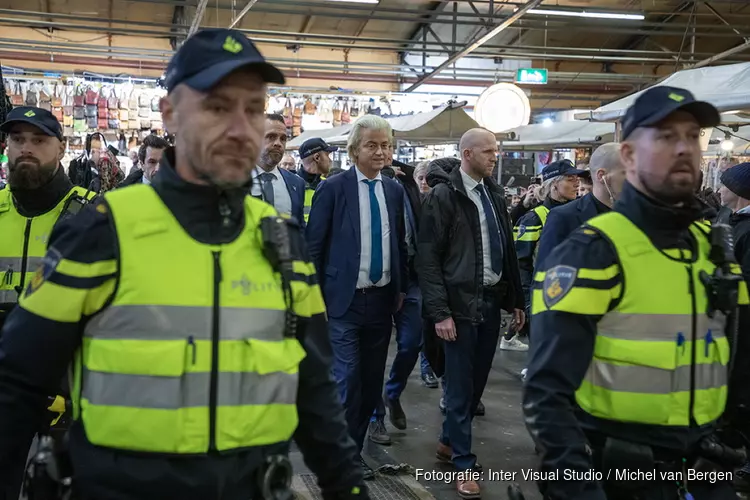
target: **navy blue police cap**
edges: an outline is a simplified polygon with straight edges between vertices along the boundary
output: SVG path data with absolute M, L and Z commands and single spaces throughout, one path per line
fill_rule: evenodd
M 750 199 L 750 163 L 744 162 L 727 169 L 721 174 L 720 181 L 729 191 L 742 198 L 746 199 Z
M 622 121 L 622 140 L 626 139 L 636 129 L 642 127 L 653 127 L 677 110 L 690 113 L 696 120 L 701 128 L 712 127 L 719 125 L 721 120 L 719 111 L 710 103 L 697 100 L 691 92 L 685 89 L 667 86 L 656 86 L 648 89 L 642 93 L 628 109 Z
M 317 153 L 323 151 L 330 152 L 328 153 L 338 151 L 338 147 L 329 145 L 321 138 L 312 138 L 307 140 L 300 146 L 299 150 L 300 158 L 304 159 Z
M 13 126 L 20 123 L 27 123 L 36 127 L 46 135 L 55 137 L 62 141 L 63 137 L 62 128 L 59 122 L 51 112 L 38 107 L 22 106 L 13 108 L 8 114 L 5 122 L 0 125 L 0 131 L 6 133 L 10 133 Z
M 198 91 L 205 92 L 209 90 L 231 73 L 241 68 L 251 68 L 256 71 L 266 83 L 285 84 L 285 78 L 279 69 L 266 61 L 253 43 L 243 33 L 236 30 L 217 28 L 201 29 L 186 40 L 169 62 L 163 83 L 170 93 L 178 84 L 184 84 Z
M 545 181 L 561 176 L 570 175 L 581 175 L 585 173 L 585 170 L 576 169 L 573 163 L 569 160 L 563 159 L 554 162 L 544 167 L 542 171 L 542 180 Z

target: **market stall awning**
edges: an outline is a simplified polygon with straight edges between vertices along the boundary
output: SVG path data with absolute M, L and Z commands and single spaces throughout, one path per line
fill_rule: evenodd
M 293 139 L 286 144 L 286 149 L 296 150 L 307 140 L 313 138 L 321 138 L 329 142 L 328 139 L 332 137 L 348 134 L 351 128 L 350 124 L 342 125 L 342 126 L 325 129 L 306 131 Z
M 449 103 L 430 112 L 387 118 L 393 129 L 395 138 L 400 141 L 405 141 L 415 144 L 434 144 L 457 143 L 465 132 L 473 128 L 479 127 L 476 121 L 472 119 L 460 105 Z M 337 128 L 305 132 L 287 144 L 287 148 L 294 149 L 307 139 L 311 137 L 320 137 L 330 144 L 339 145 L 346 145 L 351 124 Z M 507 137 L 507 133 L 495 134 L 500 139 Z
M 535 124 L 518 127 L 505 132 L 510 136 L 515 136 L 515 140 L 502 140 L 503 149 L 507 151 L 530 150 L 545 150 L 559 148 L 568 148 L 583 147 L 606 143 L 614 140 L 615 125 L 611 123 L 597 123 L 586 121 L 570 121 L 566 122 L 558 122 L 547 125 L 543 124 Z
M 697 98 L 711 103 L 722 112 L 740 110 L 750 108 L 750 93 L 747 89 L 750 85 L 750 63 L 741 63 L 729 65 L 684 70 L 673 74 L 659 83 L 660 86 L 669 86 L 683 88 L 691 91 Z M 601 122 L 616 121 L 623 116 L 626 110 L 645 90 L 627 96 L 590 112 L 577 114 L 576 118 Z

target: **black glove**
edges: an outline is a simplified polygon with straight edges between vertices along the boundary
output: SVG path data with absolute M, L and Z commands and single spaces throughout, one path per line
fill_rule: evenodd
M 370 500 L 369 492 L 366 486 L 363 484 L 344 491 L 326 492 L 322 492 L 323 500 Z

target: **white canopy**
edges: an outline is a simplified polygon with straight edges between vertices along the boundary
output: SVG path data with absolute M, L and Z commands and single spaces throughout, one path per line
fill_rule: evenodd
M 505 132 L 511 137 L 515 137 L 515 140 L 502 140 L 503 150 L 543 150 L 553 148 L 571 148 L 588 146 L 606 143 L 614 140 L 615 125 L 611 123 L 597 123 L 586 121 L 570 121 L 566 122 L 557 122 L 549 125 L 535 124 L 518 127 Z
M 697 99 L 709 102 L 718 108 L 721 112 L 750 108 L 750 93 L 747 89 L 750 85 L 750 62 L 729 65 L 689 69 L 677 72 L 660 82 L 658 86 L 669 86 L 683 88 L 692 92 Z M 576 118 L 601 122 L 610 121 L 615 121 L 622 117 L 627 109 L 643 91 L 640 91 L 601 107 L 591 112 L 577 114 Z M 724 120 L 723 123 L 732 123 Z
M 304 132 L 286 144 L 286 149 L 297 149 L 307 140 L 311 138 L 321 138 L 325 140 L 332 137 L 348 134 L 351 128 L 351 124 L 341 126 L 328 129 L 323 129 L 307 131 Z
M 426 144 L 437 144 L 457 142 L 466 131 L 480 126 L 472 119 L 460 105 L 447 104 L 429 112 L 389 118 L 386 120 L 391 124 L 396 139 L 413 143 Z M 320 137 L 330 144 L 337 145 L 345 145 L 348 139 L 348 135 L 351 129 L 351 124 L 331 129 L 305 132 L 287 144 L 287 148 L 298 148 L 301 143 L 312 137 Z M 502 134 L 495 134 L 500 138 L 506 136 Z

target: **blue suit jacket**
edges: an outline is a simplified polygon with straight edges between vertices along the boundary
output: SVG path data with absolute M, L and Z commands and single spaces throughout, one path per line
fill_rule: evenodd
M 279 167 L 279 171 L 285 183 L 291 199 L 292 211 L 291 215 L 297 220 L 302 227 L 305 227 L 304 213 L 305 181 L 295 174 Z M 257 195 L 253 197 L 260 199 Z
M 320 183 L 314 195 L 307 225 L 306 238 L 311 259 L 315 264 L 328 312 L 331 317 L 340 317 L 348 310 L 355 293 L 360 264 L 360 233 L 359 200 L 356 172 L 353 168 Z M 384 176 L 382 178 L 390 226 L 391 281 L 390 286 L 394 296 L 394 307 L 398 292 L 406 292 L 408 267 L 404 221 L 404 191 L 397 182 Z
M 544 269 L 544 259 L 576 229 L 598 214 L 593 194 L 589 193 L 581 198 L 552 209 L 549 213 L 541 235 L 534 267 L 538 270 Z

